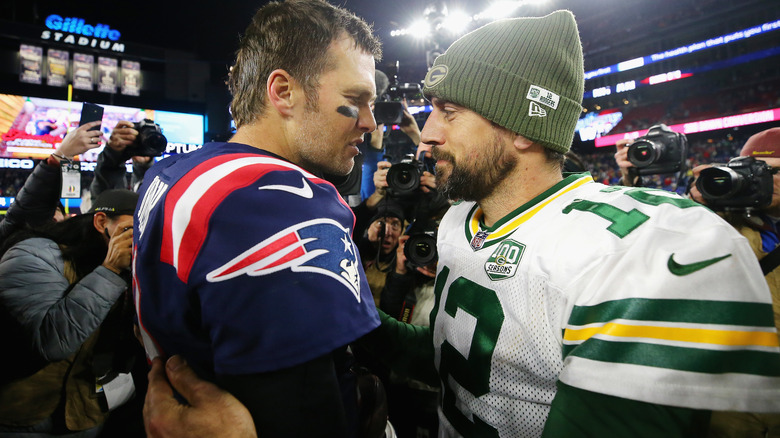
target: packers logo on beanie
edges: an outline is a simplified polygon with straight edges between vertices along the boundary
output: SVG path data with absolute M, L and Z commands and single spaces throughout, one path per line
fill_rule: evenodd
M 497 124 L 555 151 L 565 153 L 571 146 L 577 121 L 581 113 L 584 87 L 584 70 L 582 48 L 575 19 L 570 11 L 560 10 L 543 17 L 510 19 L 493 22 L 471 32 L 456 40 L 434 63 L 425 78 L 423 92 L 428 99 L 435 97 L 461 105 Z

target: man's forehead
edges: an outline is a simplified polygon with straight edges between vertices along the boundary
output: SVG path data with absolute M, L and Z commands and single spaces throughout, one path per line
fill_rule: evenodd
M 433 106 L 437 107 L 452 106 L 456 108 L 460 109 L 469 110 L 465 106 L 458 104 L 455 102 L 437 97 L 433 96 L 430 100 Z
M 324 74 L 331 74 L 336 81 L 341 85 L 341 91 L 357 95 L 363 98 L 374 99 L 376 95 L 375 74 L 375 62 L 373 56 L 355 45 L 354 41 L 349 37 L 343 37 L 332 42 L 329 48 L 329 67 Z

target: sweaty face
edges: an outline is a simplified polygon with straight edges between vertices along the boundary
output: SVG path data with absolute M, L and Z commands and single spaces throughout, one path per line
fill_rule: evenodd
M 312 171 L 322 171 L 337 175 L 346 175 L 351 171 L 354 164 L 354 157 L 359 153 L 358 146 L 363 140 L 363 134 L 375 130 L 376 126 L 371 107 L 376 96 L 374 60 L 373 56 L 356 48 L 353 40 L 346 36 L 333 42 L 328 50 L 331 66 L 319 76 L 318 98 L 315 106 L 308 105 L 299 109 L 300 123 L 296 133 L 295 144 L 303 167 Z
M 510 135 L 474 112 L 460 106 L 433 98 L 434 108 L 425 125 L 422 134 L 423 142 L 433 144 L 433 156 L 436 160 L 436 186 L 447 198 L 479 201 L 489 196 L 506 175 L 517 166 L 516 158 L 508 152 L 507 144 L 511 144 Z

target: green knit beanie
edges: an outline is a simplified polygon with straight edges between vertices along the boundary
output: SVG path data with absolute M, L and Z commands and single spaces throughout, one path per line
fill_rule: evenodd
M 555 151 L 565 153 L 571 146 L 577 121 L 581 113 L 584 87 L 584 69 L 581 43 L 573 14 L 569 11 L 560 10 L 543 17 L 507 19 L 490 23 L 463 36 L 453 43 L 446 52 L 437 58 L 425 78 L 423 92 L 428 99 L 435 97 L 466 107 L 495 123 Z

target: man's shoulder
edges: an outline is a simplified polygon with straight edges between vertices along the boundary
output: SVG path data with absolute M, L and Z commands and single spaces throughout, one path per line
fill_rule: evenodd
M 163 180 L 190 182 L 200 177 L 215 179 L 222 179 L 226 174 L 234 178 L 241 175 L 245 179 L 248 174 L 254 174 L 258 177 L 270 172 L 283 172 L 301 175 L 311 179 L 318 178 L 296 164 L 270 153 L 247 145 L 232 143 L 211 143 L 196 151 L 167 158 L 152 166 L 150 174 L 154 177 L 159 175 Z

